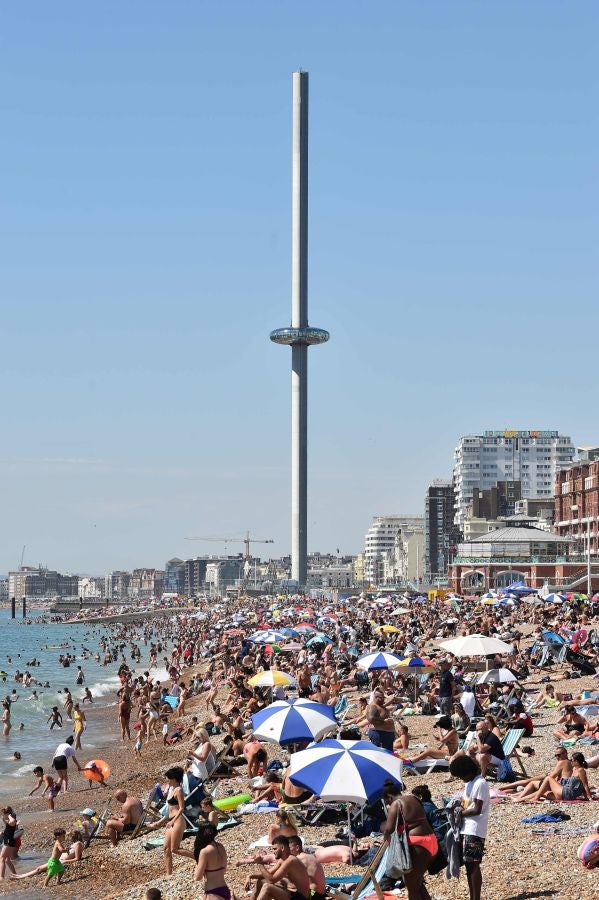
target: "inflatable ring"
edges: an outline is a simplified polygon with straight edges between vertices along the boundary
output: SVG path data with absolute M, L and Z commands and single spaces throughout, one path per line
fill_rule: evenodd
M 222 811 L 232 810 L 244 803 L 249 803 L 252 799 L 249 794 L 241 794 L 221 799 L 214 800 L 213 805 L 218 809 Z
M 82 769 L 82 773 L 88 780 L 100 782 L 104 781 L 111 774 L 111 769 L 107 762 L 100 759 L 89 761 Z

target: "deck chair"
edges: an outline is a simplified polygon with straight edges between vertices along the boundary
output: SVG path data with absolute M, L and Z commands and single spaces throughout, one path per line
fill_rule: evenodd
M 447 769 L 449 766 L 449 761 L 446 759 L 424 758 L 413 766 L 418 770 L 425 769 L 424 775 L 430 774 L 438 767 L 442 769 Z M 469 731 L 466 736 L 458 745 L 458 749 L 467 752 L 476 735 L 476 731 Z
M 384 842 L 365 873 L 356 886 L 351 896 L 351 900 L 363 900 L 374 891 L 377 895 L 378 900 L 383 900 L 383 894 L 380 887 L 380 882 L 385 876 L 387 861 L 388 844 Z
M 520 740 L 524 734 L 524 729 L 517 729 L 513 728 L 507 730 L 501 742 L 506 760 L 510 762 L 514 760 L 517 764 L 524 777 L 528 777 L 520 755 L 517 751 L 517 747 Z
M 233 777 L 240 774 L 238 773 L 227 762 L 225 758 L 227 747 L 225 745 L 214 757 L 214 763 L 208 774 L 206 781 L 213 781 L 219 778 L 224 778 Z
M 524 734 L 524 729 L 509 728 L 502 740 L 502 747 L 507 759 L 516 761 L 524 777 L 528 777 L 522 761 L 521 755 L 518 752 L 518 745 L 520 740 Z
M 104 826 L 108 818 L 109 809 L 112 802 L 112 798 L 110 798 L 96 821 L 93 829 L 84 843 L 84 847 L 86 850 L 90 846 L 92 839 L 99 837 L 99 833 Z
M 158 792 L 159 784 L 156 784 L 151 790 L 143 807 L 142 814 L 134 829 L 129 836 L 130 840 L 133 840 L 144 826 L 148 816 L 156 819 L 160 818 L 160 814 L 154 809 L 152 805 Z
M 342 695 L 339 699 L 335 705 L 334 710 L 334 714 L 337 721 L 339 725 L 342 725 L 347 715 L 349 707 L 349 701 L 347 695 Z

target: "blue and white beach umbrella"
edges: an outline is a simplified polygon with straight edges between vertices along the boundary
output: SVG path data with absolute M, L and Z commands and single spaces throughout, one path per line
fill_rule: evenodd
M 256 632 L 246 639 L 250 641 L 261 644 L 272 644 L 281 642 L 285 640 L 286 635 L 281 632 L 268 629 Z
M 338 727 L 333 709 L 325 704 L 301 698 L 293 701 L 277 701 L 251 716 L 253 734 L 261 740 L 283 744 L 309 740 L 315 741 Z
M 332 644 L 334 640 L 324 633 L 317 633 L 307 641 L 306 646 L 310 647 L 315 644 Z
M 365 655 L 359 658 L 356 663 L 360 669 L 368 671 L 372 670 L 389 669 L 397 667 L 402 662 L 402 657 L 396 655 L 391 653 L 383 652 L 374 652 Z
M 340 741 L 332 739 L 326 739 L 317 744 L 297 753 L 292 754 L 290 760 L 290 778 L 293 783 L 310 791 L 325 801 L 337 801 L 362 805 L 375 800 L 381 796 L 385 780 L 389 779 L 401 785 L 402 761 L 389 752 L 377 747 L 368 741 Z
M 562 604 L 564 601 L 564 597 L 559 594 L 555 593 L 551 593 L 544 597 L 544 601 L 548 603 Z

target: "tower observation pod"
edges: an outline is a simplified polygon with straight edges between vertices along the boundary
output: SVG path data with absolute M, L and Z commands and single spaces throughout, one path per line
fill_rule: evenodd
M 273 342 L 290 346 L 292 350 L 291 394 L 291 479 L 291 538 L 292 580 L 305 587 L 307 579 L 307 354 L 310 345 L 327 343 L 330 334 L 325 330 L 308 326 L 308 72 L 297 71 L 292 74 L 293 91 L 292 184 L 292 305 L 291 326 L 271 331 L 270 338 Z

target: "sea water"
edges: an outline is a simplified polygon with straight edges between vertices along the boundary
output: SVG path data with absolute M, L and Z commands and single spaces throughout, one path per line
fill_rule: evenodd
M 108 636 L 108 631 L 101 626 L 86 623 L 71 625 L 57 623 L 28 625 L 21 619 L 10 620 L 10 609 L 0 607 L 0 673 L 0 701 L 16 689 L 19 699 L 11 705 L 11 730 L 8 736 L 0 735 L 0 772 L 2 789 L 9 790 L 18 784 L 11 779 L 26 777 L 30 781 L 33 766 L 40 764 L 48 771 L 55 747 L 73 732 L 73 723 L 68 721 L 62 707 L 64 702 L 63 688 L 69 688 L 75 703 L 83 697 L 85 685 L 90 688 L 94 703 L 81 704 L 88 721 L 82 739 L 83 751 L 77 751 L 78 761 L 94 758 L 94 746 L 105 745 L 110 736 L 104 722 L 94 727 L 94 707 L 110 705 L 116 707 L 116 692 L 121 685 L 117 673 L 120 661 L 103 666 L 104 654 L 98 643 L 102 636 Z M 136 666 L 131 659 L 129 647 L 123 649 L 127 663 L 137 673 L 147 668 L 148 650 L 139 640 L 142 662 Z M 32 683 L 29 688 L 13 680 L 16 670 L 29 672 L 40 683 L 50 682 L 50 689 Z M 63 716 L 63 727 L 50 730 L 47 721 L 53 706 L 58 706 Z M 69 652 L 77 658 L 67 669 L 58 662 L 58 657 Z M 77 665 L 81 665 L 85 678 L 84 686 L 76 685 Z M 33 618 L 48 611 L 31 609 L 28 615 Z M 15 762 L 11 757 L 16 750 L 21 753 L 21 760 Z M 28 700 L 34 690 L 39 694 L 39 700 Z M 152 671 L 159 679 L 165 676 L 165 671 Z M 27 662 L 35 658 L 40 666 L 28 666 Z M 63 644 L 70 646 L 58 649 L 41 649 Z M 84 648 L 92 654 L 88 659 L 83 658 Z M 113 733 L 117 734 L 116 708 Z M 93 656 L 98 651 L 101 662 L 96 662 Z M 18 730 L 22 722 L 25 729 Z

